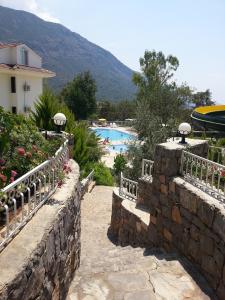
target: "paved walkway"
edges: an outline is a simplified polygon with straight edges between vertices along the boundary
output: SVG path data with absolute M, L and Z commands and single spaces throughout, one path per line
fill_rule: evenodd
M 68 295 L 67 300 L 163 300 L 181 300 L 186 299 L 199 300 L 214 299 L 213 296 L 208 296 L 204 293 L 210 293 L 204 280 L 186 260 L 181 260 L 175 255 L 170 255 L 157 251 L 153 251 L 149 252 L 145 249 L 128 247 L 122 247 L 114 245 L 107 237 L 107 231 L 110 224 L 111 214 L 112 188 L 97 186 L 90 194 L 86 194 L 82 203 L 82 224 L 81 245 L 82 249 L 81 256 L 81 265 L 72 282 Z M 193 278 L 197 278 L 197 282 Z

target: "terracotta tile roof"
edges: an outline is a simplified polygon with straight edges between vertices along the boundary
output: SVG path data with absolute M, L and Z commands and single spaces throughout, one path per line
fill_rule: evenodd
M 4 43 L 0 42 L 0 49 L 4 48 L 15 47 L 19 45 L 22 45 L 22 43 Z
M 17 65 L 1 64 L 0 62 L 0 68 L 2 68 L 12 70 L 25 70 L 32 71 L 40 73 L 40 72 L 46 74 L 54 76 L 55 74 L 55 73 L 46 69 L 40 68 L 29 66 L 22 65 L 16 64 Z

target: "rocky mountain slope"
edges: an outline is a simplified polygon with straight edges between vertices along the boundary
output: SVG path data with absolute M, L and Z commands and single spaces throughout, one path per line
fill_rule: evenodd
M 11 9 L 0 6 L 0 42 L 22 42 L 26 44 L 39 54 L 43 59 L 43 66 L 48 69 L 55 71 L 58 75 L 49 81 L 49 85 L 57 91 L 60 91 L 65 84 L 74 77 L 77 73 L 89 70 L 96 81 L 98 89 L 97 95 L 98 99 L 107 99 L 113 101 L 124 99 L 129 99 L 133 97 L 135 92 L 135 87 L 131 80 L 133 71 L 123 64 L 114 56 L 109 52 L 102 48 L 90 42 L 78 34 L 71 31 L 65 27 L 59 24 L 47 22 L 28 12 Z

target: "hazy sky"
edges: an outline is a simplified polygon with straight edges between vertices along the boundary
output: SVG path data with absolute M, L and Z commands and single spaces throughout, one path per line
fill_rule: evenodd
M 146 49 L 151 50 L 163 51 L 166 55 L 172 54 L 178 57 L 180 64 L 176 77 L 179 83 L 184 82 L 198 90 L 204 90 L 208 88 L 212 91 L 213 99 L 219 103 L 225 103 L 225 0 L 219 0 L 99 0 L 0 0 L 1 5 L 32 12 L 47 20 L 59 22 L 86 38 L 111 52 L 125 64 L 135 70 L 139 70 L 139 59 Z

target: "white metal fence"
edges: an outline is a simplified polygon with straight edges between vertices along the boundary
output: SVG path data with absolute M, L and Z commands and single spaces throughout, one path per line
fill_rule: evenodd
M 225 200 L 225 166 L 223 165 L 201 157 L 186 151 L 183 151 L 181 161 L 181 173 L 187 181 L 191 183 L 214 197 L 220 199 Z
M 138 183 L 132 180 L 125 178 L 121 172 L 120 185 L 119 192 L 120 196 L 121 196 L 130 200 L 136 202 L 137 198 L 138 188 Z
M 49 159 L 19 178 L 14 182 L 5 187 L 1 192 L 0 201 L 0 212 L 1 216 L 0 221 L 1 221 L 0 240 L 0 252 L 8 243 L 31 218 L 46 201 L 55 191 L 61 178 L 64 167 L 69 158 L 69 154 L 68 141 L 66 140 L 62 146 L 58 149 L 53 158 Z
M 152 181 L 152 173 L 153 169 L 154 161 L 149 160 L 145 159 L 143 159 L 142 162 L 142 179 L 146 180 L 147 181 Z

